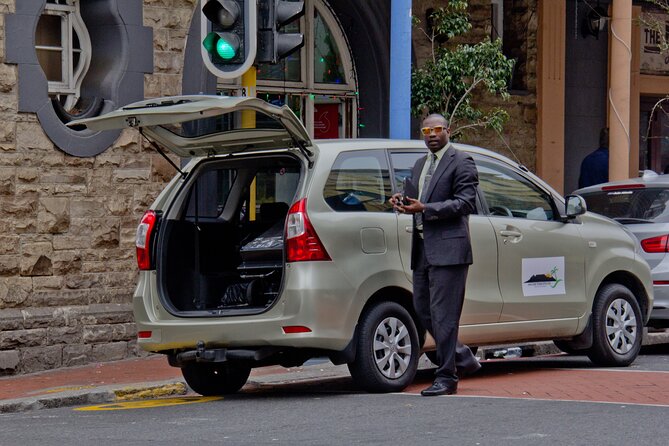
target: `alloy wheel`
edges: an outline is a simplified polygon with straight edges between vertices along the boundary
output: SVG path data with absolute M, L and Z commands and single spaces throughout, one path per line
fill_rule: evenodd
M 637 336 L 637 322 L 633 308 L 625 299 L 614 299 L 611 303 L 606 313 L 606 330 L 609 343 L 614 351 L 620 354 L 624 354 L 630 351 L 634 346 Z
M 407 370 L 411 360 L 412 350 L 410 333 L 402 321 L 394 317 L 389 317 L 382 320 L 377 327 L 375 332 L 373 348 L 376 365 L 381 373 L 386 377 L 392 379 L 400 378 Z

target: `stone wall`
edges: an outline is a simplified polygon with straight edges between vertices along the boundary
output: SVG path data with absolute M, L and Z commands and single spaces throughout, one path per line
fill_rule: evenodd
M 476 101 L 481 108 L 500 107 L 505 109 L 510 117 L 504 128 L 501 137 L 496 132 L 488 130 L 471 131 L 464 136 L 463 142 L 491 149 L 513 159 L 517 158 L 531 170 L 535 172 L 536 162 L 536 136 L 537 114 L 536 102 L 537 64 L 537 0 L 504 1 L 506 9 L 506 26 L 510 28 L 509 35 L 513 37 L 511 44 L 514 51 L 508 50 L 507 57 L 521 52 L 525 54 L 526 60 L 515 75 L 524 77 L 523 90 L 511 90 L 511 96 L 507 101 L 479 92 L 475 95 Z M 475 43 L 491 35 L 490 0 L 470 0 L 470 19 L 473 30 L 451 43 Z M 415 56 L 419 66 L 426 57 L 431 57 L 431 45 L 422 31 L 414 27 L 413 38 Z M 437 8 L 446 4 L 446 0 L 413 0 L 413 13 L 425 24 L 425 11 L 430 8 Z
M 137 132 L 124 132 L 112 147 L 100 155 L 90 158 L 78 158 L 67 155 L 56 148 L 43 131 L 35 115 L 18 112 L 17 67 L 4 62 L 4 15 L 15 12 L 15 0 L 0 0 L 0 130 L 0 374 L 25 373 L 65 366 L 119 359 L 140 354 L 135 342 L 136 330 L 132 315 L 132 296 L 137 276 L 134 243 L 136 226 L 143 213 L 174 173 L 173 168 L 147 145 L 141 145 Z M 196 0 L 144 0 L 144 25 L 154 29 L 154 74 L 145 76 L 145 96 L 152 97 L 180 93 L 185 39 Z

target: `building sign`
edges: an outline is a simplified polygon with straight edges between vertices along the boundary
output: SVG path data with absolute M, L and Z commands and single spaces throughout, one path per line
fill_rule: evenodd
M 324 104 L 316 104 L 314 111 L 314 139 L 324 139 L 339 138 L 339 124 L 340 120 L 339 109 L 339 104 L 335 103 L 328 103 Z
M 641 44 L 640 55 L 640 70 L 642 74 L 665 75 L 669 75 L 669 51 L 660 51 L 660 45 L 663 41 L 663 37 L 657 27 L 652 24 L 653 22 L 658 23 L 664 28 L 665 34 L 664 41 L 666 42 L 669 31 L 669 15 L 657 14 L 645 14 L 645 20 L 650 23 L 641 23 L 641 36 L 640 40 Z

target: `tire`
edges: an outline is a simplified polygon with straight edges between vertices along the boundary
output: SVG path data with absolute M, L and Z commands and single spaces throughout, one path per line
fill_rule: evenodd
M 567 354 L 572 355 L 586 355 L 589 349 L 581 349 L 573 348 L 570 341 L 560 340 L 554 340 L 553 342 L 558 349 Z
M 182 368 L 182 374 L 189 387 L 194 391 L 204 396 L 214 396 L 234 393 L 241 389 L 246 382 L 249 376 L 251 368 L 238 365 L 232 365 L 228 363 L 190 363 Z
M 417 330 L 412 318 L 405 308 L 394 302 L 382 302 L 370 308 L 364 312 L 359 323 L 356 356 L 355 360 L 347 365 L 355 383 L 363 389 L 369 392 L 394 392 L 401 391 L 412 382 L 416 374 L 420 352 Z
M 437 354 L 436 350 L 432 350 L 430 351 L 426 351 L 425 354 L 428 359 L 435 365 L 437 365 Z M 470 346 L 470 351 L 471 349 L 472 354 L 476 355 L 478 348 L 477 346 Z
M 635 297 L 629 289 L 619 284 L 607 284 L 598 291 L 593 307 L 593 344 L 587 353 L 592 362 L 599 366 L 626 366 L 632 363 L 637 357 L 641 347 L 643 334 L 643 321 L 639 305 Z

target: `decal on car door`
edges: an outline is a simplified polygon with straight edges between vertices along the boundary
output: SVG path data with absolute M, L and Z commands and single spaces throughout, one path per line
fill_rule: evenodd
M 522 280 L 523 296 L 529 296 L 554 295 L 565 294 L 565 276 L 564 278 L 565 264 L 564 257 L 546 257 L 542 258 L 522 258 Z

